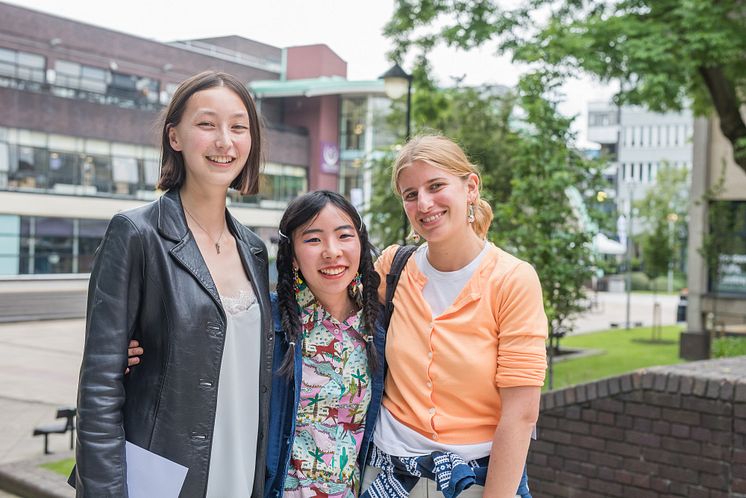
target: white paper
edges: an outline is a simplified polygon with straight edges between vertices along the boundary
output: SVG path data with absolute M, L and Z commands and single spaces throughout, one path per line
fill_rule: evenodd
M 154 497 L 165 498 L 178 498 L 186 476 L 188 468 L 126 441 L 127 478 L 128 492 L 130 498 L 150 498 Z

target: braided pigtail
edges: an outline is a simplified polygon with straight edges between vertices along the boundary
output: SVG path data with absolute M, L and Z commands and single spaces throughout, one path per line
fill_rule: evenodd
M 359 268 L 359 272 L 362 278 L 362 304 L 363 316 L 362 325 L 364 333 L 373 339 L 383 308 L 379 300 L 378 291 L 380 283 L 380 277 L 374 268 L 372 255 L 374 250 L 369 241 L 365 225 L 361 223 L 358 230 L 361 246 L 361 258 Z M 384 351 L 376 351 L 375 342 L 371 339 L 367 344 L 367 353 L 370 370 L 375 372 L 381 366 L 380 355 L 384 355 Z
M 300 339 L 301 325 L 298 305 L 295 296 L 293 266 L 293 253 L 291 241 L 286 236 L 281 236 L 278 247 L 277 260 L 278 277 L 277 290 L 281 325 L 289 346 L 278 373 L 292 379 L 294 372 L 294 367 L 295 348 L 300 346 Z

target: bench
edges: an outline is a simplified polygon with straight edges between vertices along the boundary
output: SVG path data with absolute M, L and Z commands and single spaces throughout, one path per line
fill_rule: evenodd
M 72 450 L 74 446 L 74 419 L 76 415 L 76 407 L 63 407 L 57 409 L 56 419 L 64 419 L 49 424 L 41 425 L 35 428 L 33 432 L 33 436 L 44 435 L 44 454 L 50 454 L 48 446 L 48 439 L 50 434 L 64 434 L 70 430 L 70 449 Z

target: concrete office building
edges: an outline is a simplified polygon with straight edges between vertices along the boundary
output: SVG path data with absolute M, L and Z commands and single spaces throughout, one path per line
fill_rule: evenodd
M 615 189 L 610 194 L 615 199 L 617 210 L 620 215 L 619 231 L 620 238 L 624 240 L 626 228 L 626 216 L 629 210 L 630 199 L 641 199 L 650 187 L 654 186 L 658 169 L 666 163 L 674 167 L 692 169 L 692 141 L 693 119 L 690 111 L 662 113 L 655 113 L 638 106 L 618 106 L 605 102 L 591 102 L 588 108 L 588 140 L 600 144 L 601 151 L 611 159 L 605 175 Z
M 722 133 L 717 119 L 697 118 L 695 126 L 691 197 L 693 201 L 690 206 L 689 218 L 687 331 L 681 336 L 680 353 L 682 357 L 690 360 L 707 358 L 710 354 L 710 341 L 713 336 L 732 335 L 746 337 L 746 173 L 734 162 L 732 146 Z M 708 237 L 718 237 L 717 271 L 711 267 L 701 251 Z M 718 209 L 717 229 L 711 225 L 713 207 Z
M 0 2 L 0 228 L 0 277 L 33 274 L 84 274 L 90 270 L 93 254 L 112 214 L 154 199 L 159 167 L 158 115 L 180 81 L 199 71 L 211 69 L 232 73 L 253 86 L 265 125 L 266 163 L 258 196 L 230 195 L 231 213 L 270 243 L 285 204 L 299 193 L 318 188 L 338 189 L 362 198 L 363 170 L 360 165 L 379 143 L 373 133 L 373 113 L 387 108 L 382 81 L 354 82 L 346 80 L 346 63 L 326 45 L 280 48 L 235 36 L 161 43 Z

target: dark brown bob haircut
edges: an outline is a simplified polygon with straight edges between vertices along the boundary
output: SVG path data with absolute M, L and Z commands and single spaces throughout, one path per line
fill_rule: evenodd
M 217 87 L 226 87 L 234 91 L 242 101 L 248 113 L 251 145 L 247 161 L 240 173 L 229 186 L 244 195 L 253 195 L 258 192 L 259 182 L 259 174 L 262 157 L 261 147 L 262 141 L 261 125 L 254 101 L 245 85 L 236 77 L 226 73 L 213 71 L 206 71 L 193 76 L 182 82 L 176 90 L 168 106 L 162 115 L 161 169 L 157 187 L 162 190 L 179 189 L 183 184 L 186 176 L 186 172 L 182 153 L 173 149 L 170 144 L 169 137 L 169 128 L 179 125 L 188 101 L 192 95 L 204 90 Z

